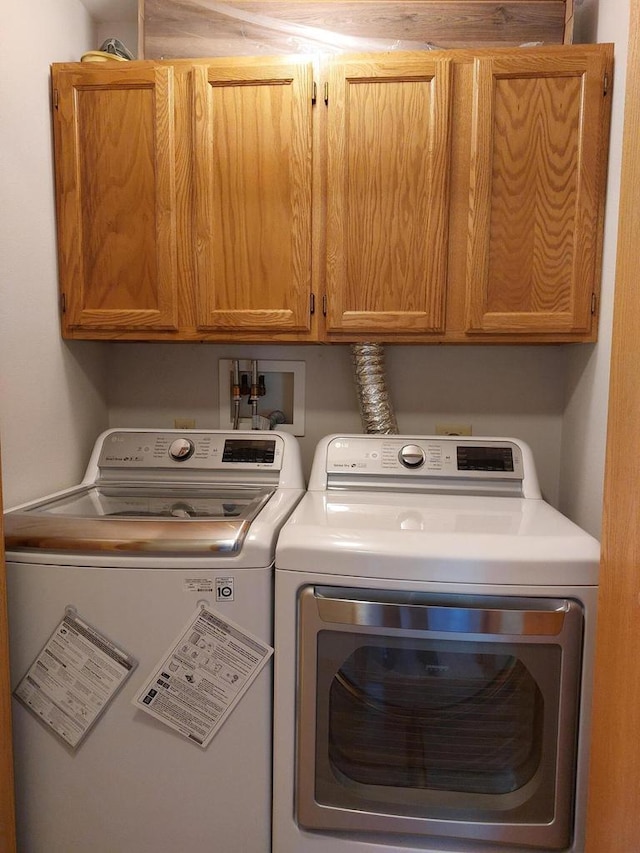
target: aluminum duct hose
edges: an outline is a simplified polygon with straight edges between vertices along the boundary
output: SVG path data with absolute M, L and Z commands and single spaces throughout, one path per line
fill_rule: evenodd
M 351 344 L 359 406 L 363 427 L 365 433 L 398 434 L 396 418 L 390 402 L 386 384 L 384 361 L 384 350 L 382 345 L 370 343 Z

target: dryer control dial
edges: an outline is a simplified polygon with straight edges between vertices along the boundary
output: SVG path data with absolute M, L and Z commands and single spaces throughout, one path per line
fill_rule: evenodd
M 180 462 L 187 460 L 194 454 L 195 446 L 191 440 L 184 438 L 178 438 L 173 441 L 170 446 L 168 452 L 171 459 Z
M 402 465 L 408 468 L 413 469 L 421 467 L 425 461 L 425 454 L 423 449 L 417 445 L 413 444 L 402 446 L 398 454 L 398 458 Z

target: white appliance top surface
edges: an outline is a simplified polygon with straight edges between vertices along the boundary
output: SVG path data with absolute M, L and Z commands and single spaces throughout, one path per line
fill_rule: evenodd
M 258 567 L 272 564 L 276 534 L 303 493 L 304 484 L 298 443 L 291 435 L 273 432 L 110 430 L 99 437 L 81 485 L 13 509 L 5 514 L 5 535 L 7 550 L 37 552 L 39 560 L 44 552 L 71 554 L 109 553 L 110 559 L 126 553 L 138 556 L 175 554 L 237 560 L 241 552 L 247 564 Z
M 522 488 L 524 497 L 511 497 L 484 491 L 485 472 L 479 471 L 473 479 L 462 473 L 462 488 L 451 490 L 446 478 L 437 473 L 435 489 L 424 481 L 428 478 L 409 468 L 404 489 L 405 475 L 397 466 L 397 448 L 433 441 L 394 436 L 347 437 L 348 448 L 355 439 L 356 458 L 383 444 L 394 449 L 389 454 L 391 476 L 380 475 L 380 456 L 373 459 L 374 473 L 369 478 L 366 466 L 360 480 L 357 467 L 334 480 L 328 475 L 345 448 L 339 446 L 335 455 L 335 442 L 345 443 L 345 437 L 329 437 L 317 448 L 310 488 L 281 532 L 276 551 L 276 569 L 362 577 L 468 583 L 597 585 L 600 543 L 540 498 L 529 448 L 515 440 L 495 439 L 502 446 L 511 441 L 521 454 L 517 476 L 531 484 Z M 488 439 L 469 439 L 479 446 Z M 453 439 L 451 446 L 457 446 L 461 439 Z M 480 494 L 474 494 L 478 482 Z

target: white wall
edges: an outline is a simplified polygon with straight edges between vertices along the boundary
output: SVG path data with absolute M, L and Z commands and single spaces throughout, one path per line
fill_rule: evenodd
M 599 4 L 594 0 L 589 0 L 576 10 L 577 16 L 576 40 L 615 43 L 615 69 L 612 99 L 612 116 L 604 250 L 599 338 L 597 345 L 567 347 L 567 365 L 563 427 L 560 509 L 598 537 L 601 529 L 604 465 L 614 289 L 618 210 L 620 189 L 620 174 L 629 12 L 629 0 L 608 0 Z
M 106 426 L 106 348 L 95 343 L 66 345 L 60 338 L 57 303 L 58 296 L 51 138 L 49 63 L 77 60 L 83 51 L 95 46 L 93 24 L 80 0 L 24 0 L 4 4 L 0 34 L 0 257 L 0 433 L 2 448 L 4 504 L 8 506 L 79 481 L 95 435 Z

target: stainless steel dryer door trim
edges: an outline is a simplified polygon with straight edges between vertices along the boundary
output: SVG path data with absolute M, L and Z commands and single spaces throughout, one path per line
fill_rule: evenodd
M 456 633 L 505 634 L 523 636 L 555 636 L 561 633 L 570 604 L 565 599 L 547 599 L 533 603 L 537 609 L 531 609 L 532 603 L 522 599 L 512 598 L 483 599 L 476 607 L 472 601 L 467 607 L 449 598 L 429 596 L 423 604 L 417 594 L 410 594 L 391 596 L 370 590 L 366 599 L 346 596 L 341 588 L 316 588 L 318 614 L 323 622 L 386 628 L 399 628 L 423 631 L 439 631 Z
M 298 664 L 296 790 L 296 817 L 301 827 L 317 832 L 327 831 L 376 835 L 394 833 L 421 838 L 475 839 L 479 842 L 562 850 L 570 846 L 573 827 L 576 743 L 583 633 L 583 605 L 568 598 L 449 595 L 307 585 L 300 590 L 298 601 Z M 369 783 L 346 776 L 331 761 L 330 690 L 349 657 L 372 648 L 381 654 L 409 648 L 472 659 L 474 655 L 512 656 L 529 672 L 541 691 L 541 740 L 539 765 L 531 777 L 503 794 L 478 791 L 467 795 L 458 791 Z

